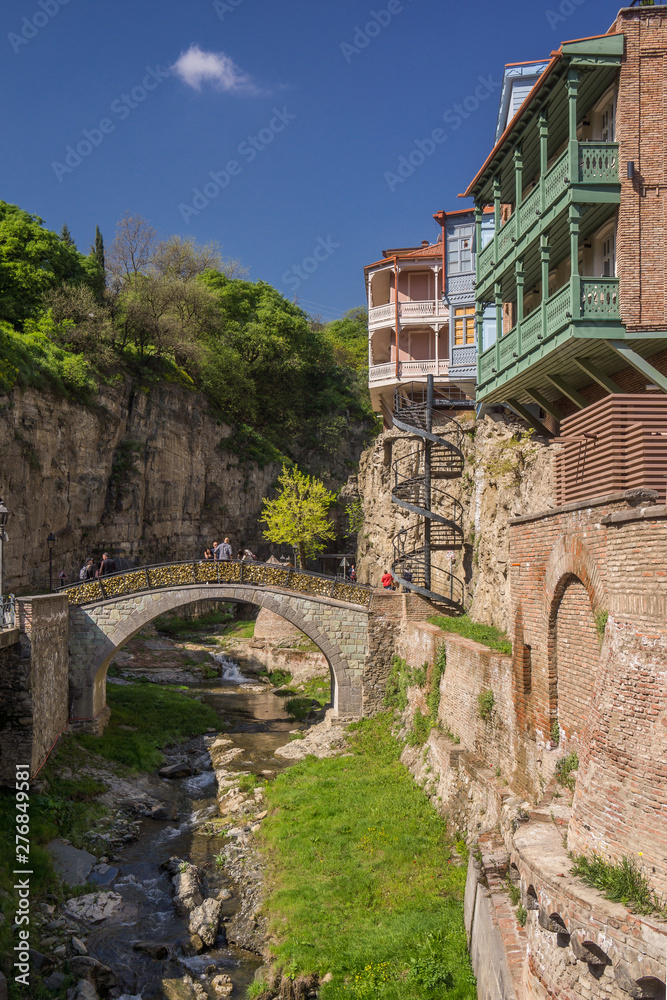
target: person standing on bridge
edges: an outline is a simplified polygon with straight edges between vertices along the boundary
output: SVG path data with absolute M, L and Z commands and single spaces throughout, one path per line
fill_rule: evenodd
M 232 561 L 232 549 L 227 536 L 223 542 L 216 547 L 215 552 L 215 556 L 218 561 Z
M 111 558 L 108 553 L 103 553 L 102 560 L 99 571 L 99 576 L 115 573 L 117 568 L 116 565 L 115 560 Z

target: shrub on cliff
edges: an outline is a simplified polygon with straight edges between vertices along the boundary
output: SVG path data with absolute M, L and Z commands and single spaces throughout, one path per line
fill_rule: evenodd
M 324 475 L 349 439 L 351 424 L 371 435 L 376 426 L 368 395 L 365 354 L 367 348 L 366 311 L 356 310 L 325 328 L 265 282 L 247 282 L 237 261 L 224 260 L 215 244 L 197 245 L 193 239 L 174 236 L 162 241 L 147 221 L 127 214 L 120 223 L 106 256 L 107 282 L 99 272 L 100 254 L 82 257 L 70 239 L 45 230 L 39 218 L 0 202 L 0 319 L 11 323 L 0 346 L 0 393 L 9 391 L 14 384 L 50 388 L 86 401 L 98 381 L 114 382 L 130 376 L 144 387 L 167 380 L 207 394 L 214 412 L 237 429 L 224 446 L 250 461 L 275 461 L 279 451 Z

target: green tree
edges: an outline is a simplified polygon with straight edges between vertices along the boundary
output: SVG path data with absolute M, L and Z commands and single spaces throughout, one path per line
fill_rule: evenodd
M 0 202 L 0 318 L 21 327 L 26 319 L 38 315 L 45 292 L 65 282 L 79 282 L 93 286 L 98 272 L 97 264 L 78 253 L 75 247 L 62 240 L 57 234 L 44 228 L 42 219 L 6 202 Z
M 328 515 L 329 508 L 336 496 L 327 489 L 321 481 L 302 472 L 296 467 L 290 469 L 284 465 L 278 481 L 280 485 L 278 496 L 273 500 L 264 500 L 261 521 L 268 526 L 263 537 L 272 542 L 294 546 L 298 549 L 300 566 L 304 568 L 307 557 L 311 557 L 324 549 L 324 540 L 335 538 L 335 532 Z

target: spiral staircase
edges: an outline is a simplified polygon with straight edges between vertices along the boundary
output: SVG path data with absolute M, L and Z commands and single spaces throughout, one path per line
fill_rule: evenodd
M 392 574 L 395 581 L 405 589 L 419 594 L 452 610 L 461 611 L 464 601 L 464 584 L 453 573 L 451 567 L 455 552 L 462 549 L 464 542 L 462 505 L 436 483 L 460 478 L 464 468 L 463 432 L 457 421 L 437 408 L 434 396 L 433 376 L 428 376 L 427 384 L 415 383 L 400 386 L 395 393 L 393 424 L 417 442 L 418 449 L 392 463 L 392 503 L 419 517 L 415 524 L 402 530 L 394 537 Z M 439 561 L 450 564 L 448 570 L 432 564 L 433 552 L 447 552 Z

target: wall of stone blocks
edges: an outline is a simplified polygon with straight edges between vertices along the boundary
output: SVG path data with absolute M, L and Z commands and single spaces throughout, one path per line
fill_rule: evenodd
M 304 638 L 303 633 L 289 621 L 265 608 L 261 608 L 256 620 L 254 638 L 269 641 L 273 643 L 284 643 L 292 641 L 296 644 L 299 640 Z
M 28 762 L 32 775 L 39 769 L 59 735 L 68 725 L 68 601 L 62 594 L 18 600 L 18 627 L 14 642 L 0 647 L 0 782 L 13 786 L 15 764 Z

